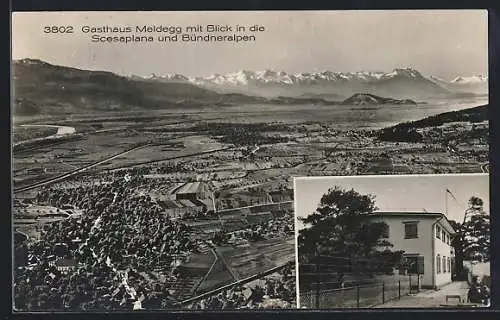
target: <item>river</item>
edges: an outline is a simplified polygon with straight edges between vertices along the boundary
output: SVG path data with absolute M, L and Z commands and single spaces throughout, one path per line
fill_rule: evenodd
M 48 136 L 47 138 L 50 137 L 54 137 L 64 135 L 72 134 L 76 132 L 76 130 L 74 127 L 66 126 L 52 125 L 32 124 L 28 124 L 24 125 L 21 125 L 21 127 L 39 127 L 56 128 L 58 129 L 56 133 L 56 134 Z

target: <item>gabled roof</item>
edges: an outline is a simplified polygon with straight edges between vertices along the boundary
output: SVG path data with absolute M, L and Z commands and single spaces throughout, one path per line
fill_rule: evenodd
M 176 193 L 178 194 L 191 193 L 195 193 L 200 191 L 201 184 L 198 182 L 193 182 L 191 183 L 187 183 L 178 190 L 177 191 Z
M 377 211 L 372 213 L 366 216 L 373 217 L 381 216 L 379 217 L 388 216 L 397 216 L 425 218 L 433 219 L 438 221 L 446 228 L 449 233 L 453 234 L 457 233 L 456 232 L 451 225 L 451 224 L 447 218 L 443 213 L 437 212 L 425 212 L 409 211 L 407 212 L 403 211 L 397 212 L 399 211 Z
M 452 235 L 456 233 L 456 231 L 453 227 L 450 222 L 447 218 L 445 214 L 442 215 L 444 219 L 441 220 L 440 223 L 443 227 L 444 226 L 447 231 Z
M 189 182 L 184 185 L 175 192 L 177 194 L 187 194 L 205 192 L 210 192 L 210 188 L 209 187 L 206 183 L 202 182 Z
M 443 214 L 439 212 L 434 212 L 414 211 L 376 211 L 369 215 L 382 216 L 414 216 L 425 217 L 434 218 Z

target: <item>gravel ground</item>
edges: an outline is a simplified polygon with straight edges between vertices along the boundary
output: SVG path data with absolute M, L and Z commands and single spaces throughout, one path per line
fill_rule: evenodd
M 393 300 L 383 304 L 373 307 L 376 308 L 432 308 L 443 307 L 447 305 L 451 307 L 456 307 L 460 303 L 455 299 L 450 299 L 448 303 L 446 301 L 446 295 L 460 295 L 462 298 L 462 305 L 466 304 L 465 303 L 469 286 L 466 282 L 453 282 L 437 290 L 427 290 L 414 294 L 402 297 L 400 300 Z

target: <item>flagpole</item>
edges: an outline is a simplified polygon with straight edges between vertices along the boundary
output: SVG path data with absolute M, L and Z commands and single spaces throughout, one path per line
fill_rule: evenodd
M 445 189 L 445 215 L 448 216 L 448 191 L 449 190 Z

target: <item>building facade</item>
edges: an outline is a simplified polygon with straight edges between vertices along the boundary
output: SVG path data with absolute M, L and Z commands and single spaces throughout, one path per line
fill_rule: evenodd
M 384 221 L 388 226 L 385 236 L 389 242 L 393 244 L 393 247 L 387 248 L 393 251 L 404 250 L 404 257 L 416 268 L 410 268 L 410 273 L 419 273 L 419 283 L 421 288 L 428 288 L 437 289 L 451 282 L 452 280 L 452 269 L 451 264 L 454 257 L 453 250 L 451 246 L 451 237 L 455 232 L 445 215 L 441 213 L 411 212 L 375 212 L 369 216 L 372 221 Z

